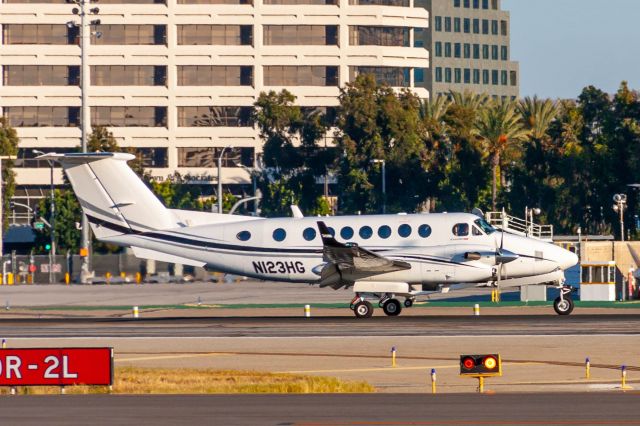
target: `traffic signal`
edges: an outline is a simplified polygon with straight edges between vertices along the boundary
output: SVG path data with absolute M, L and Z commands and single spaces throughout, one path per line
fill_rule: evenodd
M 51 245 L 52 244 L 48 243 L 45 245 L 45 249 L 47 252 L 51 250 Z
M 500 354 L 486 354 L 484 355 L 460 355 L 460 375 L 475 376 L 481 376 L 485 377 L 492 376 L 502 376 Z

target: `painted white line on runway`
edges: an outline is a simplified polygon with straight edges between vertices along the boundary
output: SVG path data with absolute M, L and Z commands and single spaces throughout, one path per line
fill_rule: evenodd
M 177 359 L 190 358 L 203 357 L 224 356 L 235 355 L 231 353 L 221 353 L 211 352 L 209 353 L 188 354 L 170 355 L 148 356 L 144 357 L 124 358 L 117 358 L 116 356 L 115 362 L 134 362 L 139 361 L 160 360 Z
M 278 371 L 275 373 L 304 374 L 340 373 L 359 372 L 380 372 L 382 371 L 387 372 L 402 371 L 425 370 L 429 370 L 433 368 L 438 369 L 457 369 L 461 366 L 457 363 L 452 365 L 452 364 L 436 366 L 432 365 L 422 366 L 400 367 L 387 367 L 369 368 L 347 369 L 336 369 L 314 370 L 283 371 Z M 519 363 L 503 362 L 503 365 L 515 366 L 534 365 L 543 365 L 543 362 L 527 362 Z

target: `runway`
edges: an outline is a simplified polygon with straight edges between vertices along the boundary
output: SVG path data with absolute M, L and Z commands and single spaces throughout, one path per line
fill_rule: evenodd
M 522 394 L 514 395 L 496 394 L 490 395 L 468 394 L 436 395 L 422 394 L 312 395 L 220 395 L 216 396 L 162 395 L 130 396 L 103 395 L 67 396 L 26 396 L 0 398 L 3 424 L 38 425 L 44 424 L 55 425 L 84 424 L 105 425 L 145 424 L 162 425 L 190 424 L 241 425 L 343 426 L 354 425 L 523 425 L 640 425 L 636 408 L 638 393 L 585 393 L 581 394 Z
M 376 317 L 364 320 L 347 317 L 319 317 L 313 318 L 291 317 L 215 317 L 187 318 L 183 317 L 140 319 L 106 318 L 22 319 L 0 319 L 0 337 L 58 338 L 127 337 L 131 338 L 152 337 L 336 337 L 363 336 L 526 336 L 624 335 L 631 336 L 640 335 L 640 314 L 579 315 L 566 317 L 550 315 L 496 316 L 436 316 Z

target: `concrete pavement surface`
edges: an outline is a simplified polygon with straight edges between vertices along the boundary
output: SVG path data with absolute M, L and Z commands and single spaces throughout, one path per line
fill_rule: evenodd
M 593 393 L 589 394 L 449 395 L 406 395 L 402 394 L 334 395 L 220 395 L 216 396 L 164 395 L 131 396 L 111 395 L 20 396 L 0 399 L 3 424 L 14 425 L 159 425 L 204 424 L 229 426 L 244 425 L 338 426 L 359 425 L 627 425 L 640 425 L 636 407 L 639 395 L 630 393 L 608 394 Z

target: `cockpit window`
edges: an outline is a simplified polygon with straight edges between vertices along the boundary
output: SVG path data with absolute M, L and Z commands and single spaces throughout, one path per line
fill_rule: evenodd
M 480 229 L 476 226 L 472 226 L 472 234 L 473 236 L 477 236 L 484 235 Z
M 460 237 L 467 236 L 469 235 L 469 225 L 466 223 L 460 223 L 453 226 L 452 231 L 453 235 Z
M 480 218 L 481 219 L 478 219 L 474 222 L 482 231 L 488 235 L 492 234 L 493 233 L 497 230 L 484 219 Z

